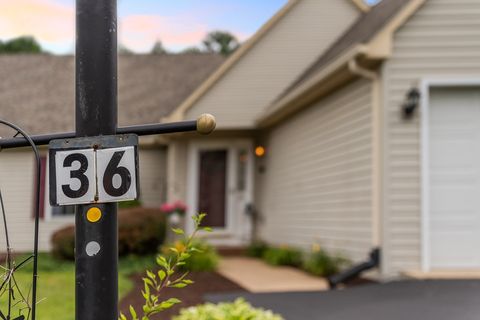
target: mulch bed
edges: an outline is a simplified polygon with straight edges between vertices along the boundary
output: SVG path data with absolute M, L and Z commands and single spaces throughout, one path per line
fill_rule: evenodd
M 173 297 L 180 299 L 182 303 L 151 318 L 153 320 L 170 320 L 172 316 L 177 315 L 180 309 L 191 306 L 194 306 L 205 302 L 204 296 L 209 294 L 236 293 L 248 293 L 245 289 L 235 283 L 215 272 L 191 272 L 189 278 L 196 282 L 184 289 L 167 289 L 163 292 L 162 296 L 166 299 Z M 124 314 L 129 314 L 128 308 L 131 305 L 135 307 L 137 311 L 140 310 L 144 302 L 141 292 L 144 287 L 141 274 L 130 277 L 134 283 L 134 288 L 120 303 L 120 309 Z M 359 278 L 350 282 L 345 287 L 354 287 L 374 283 L 374 281 Z
M 197 305 L 205 302 L 203 298 L 205 294 L 235 292 L 248 292 L 235 283 L 214 272 L 192 272 L 188 277 L 196 283 L 182 289 L 169 288 L 165 290 L 162 295 L 166 299 L 172 297 L 180 299 L 182 303 L 151 318 L 159 320 L 169 320 L 173 316 L 178 314 L 180 309 L 185 307 Z M 140 275 L 136 275 L 131 278 L 135 285 L 134 289 L 120 302 L 120 310 L 126 314 L 129 314 L 128 309 L 130 305 L 134 306 L 139 311 L 144 302 L 141 292 L 144 288 L 143 282 Z

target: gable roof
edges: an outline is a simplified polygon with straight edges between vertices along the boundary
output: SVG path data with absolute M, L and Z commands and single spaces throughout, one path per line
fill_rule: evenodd
M 22 127 L 30 134 L 38 134 L 69 131 L 74 131 L 74 56 L 24 55 L 0 55 L 0 118 L 10 121 Z M 118 124 L 122 126 L 158 122 L 175 108 L 224 61 L 223 57 L 213 54 L 179 54 L 177 55 L 123 55 L 119 57 L 119 83 Z
M 172 120 L 178 120 L 182 119 L 185 112 L 189 109 L 214 86 L 228 71 L 232 69 L 241 58 L 245 55 L 287 14 L 294 6 L 298 4 L 301 0 L 288 0 L 288 3 L 283 7 L 271 18 L 249 39 L 236 50 L 230 57 L 193 92 L 172 114 Z
M 326 66 L 330 62 L 339 56 L 347 50 L 358 44 L 364 44 L 371 40 L 399 11 L 410 1 L 404 0 L 383 0 L 373 7 L 367 12 L 360 16 L 358 20 L 323 54 L 304 72 L 279 98 L 279 99 L 300 86 L 311 78 L 315 74 Z
M 324 53 L 286 90 L 281 94 L 277 98 L 257 120 L 257 125 L 262 127 L 271 125 L 302 108 L 309 103 L 327 94 L 339 86 L 357 75 L 352 69 L 357 59 L 361 57 L 364 62 L 375 64 L 382 60 L 386 59 L 392 54 L 393 40 L 393 34 L 428 0 L 383 0 L 362 16 Z
M 357 6 L 360 10 L 364 12 L 368 12 L 369 11 L 371 7 L 363 0 L 351 0 L 352 3 Z
M 245 43 L 241 45 L 239 49 L 234 52 L 221 67 L 202 83 L 182 104 L 171 116 L 171 120 L 178 120 L 182 119 L 185 112 L 187 111 L 199 100 L 219 81 L 259 42 L 270 32 L 275 26 L 281 20 L 298 4 L 303 0 L 288 0 L 288 2 L 273 16 L 249 39 Z M 371 7 L 362 0 L 344 0 L 351 4 L 361 12 L 368 12 Z M 331 1 L 341 1 L 339 0 L 328 0 Z

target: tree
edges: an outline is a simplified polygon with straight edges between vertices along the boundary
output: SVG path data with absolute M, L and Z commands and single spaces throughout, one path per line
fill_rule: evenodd
M 202 50 L 200 48 L 193 46 L 189 47 L 188 47 L 182 50 L 180 53 L 184 54 L 195 53 L 202 53 Z
M 159 40 L 157 40 L 153 46 L 151 52 L 153 54 L 166 54 L 168 53 L 166 49 L 164 47 L 161 41 Z
M 240 45 L 240 44 L 236 37 L 230 33 L 225 31 L 214 31 L 209 33 L 203 41 L 203 44 L 208 52 L 212 52 L 219 53 L 225 56 L 227 56 L 234 52 Z
M 121 43 L 118 47 L 118 53 L 122 55 L 131 55 L 136 54 L 133 51 L 126 46 L 122 44 Z
M 5 54 L 10 53 L 41 53 L 42 49 L 40 45 L 33 37 L 29 36 L 21 36 L 23 37 L 18 37 L 4 42 L 0 42 L 0 52 Z

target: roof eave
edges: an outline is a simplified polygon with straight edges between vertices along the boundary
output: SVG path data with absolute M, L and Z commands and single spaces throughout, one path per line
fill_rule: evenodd
M 394 35 L 397 30 L 406 23 L 409 18 L 428 0 L 410 0 L 410 2 L 406 5 L 368 42 L 368 47 L 369 49 L 367 53 L 369 58 L 374 59 L 381 59 L 390 57 L 392 55 L 393 47 Z
M 359 10 L 365 13 L 369 11 L 370 11 L 371 7 L 362 0 L 350 0 Z
M 260 127 L 265 127 L 272 126 L 303 107 L 310 102 L 326 93 L 327 88 L 335 87 L 326 83 L 332 79 L 336 80 L 335 86 L 346 82 L 351 79 L 354 75 L 350 73 L 350 77 L 346 75 L 340 76 L 335 74 L 348 69 L 348 62 L 362 55 L 366 59 L 375 61 L 388 59 L 392 55 L 393 49 L 393 40 L 394 34 L 427 0 L 410 0 L 410 2 L 391 19 L 389 23 L 379 30 L 375 36 L 366 44 L 357 44 L 347 50 L 340 56 L 336 59 L 332 61 L 320 70 L 312 77 L 280 99 L 274 102 L 257 120 L 256 124 Z
M 267 127 L 273 125 L 299 109 L 308 102 L 322 95 L 327 88 L 330 89 L 330 86 L 321 86 L 332 77 L 339 73 L 347 67 L 348 68 L 349 61 L 366 52 L 367 48 L 363 45 L 356 45 L 338 58 L 328 64 L 319 72 L 270 106 L 256 122 L 258 127 Z M 349 80 L 344 77 L 341 76 L 336 80 L 342 82 Z

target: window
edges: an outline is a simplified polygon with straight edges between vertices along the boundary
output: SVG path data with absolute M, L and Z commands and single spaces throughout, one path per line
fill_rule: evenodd
M 47 157 L 42 155 L 41 160 L 41 181 L 40 200 L 41 198 L 40 205 L 40 218 L 44 219 L 45 215 L 44 210 L 45 209 L 51 208 L 51 216 L 54 217 L 71 216 L 75 214 L 75 205 L 61 206 L 54 206 L 56 207 L 45 206 L 45 202 L 49 202 L 46 196 L 46 191 L 49 186 L 49 180 L 47 176 L 48 173 L 47 168 Z
M 75 205 L 68 205 L 66 206 L 58 206 L 52 207 L 52 216 L 54 217 L 65 216 L 74 215 L 75 213 Z

